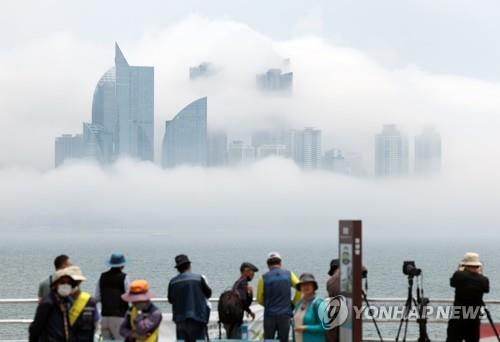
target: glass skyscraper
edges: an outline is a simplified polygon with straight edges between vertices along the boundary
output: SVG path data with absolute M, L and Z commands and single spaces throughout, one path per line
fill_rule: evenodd
M 207 98 L 203 97 L 194 101 L 181 110 L 172 120 L 166 121 L 165 133 L 163 141 L 162 156 L 162 164 L 166 169 L 180 165 L 207 166 Z
M 130 66 L 119 47 L 115 43 L 115 66 L 109 70 L 102 76 L 97 85 L 94 94 L 92 112 L 92 123 L 103 126 L 107 134 L 111 134 L 111 150 L 114 157 L 121 156 L 127 156 L 141 160 L 148 160 L 153 161 L 154 155 L 154 67 Z
M 58 167 L 66 158 L 86 157 L 95 159 L 101 163 L 109 163 L 122 156 L 127 156 L 135 159 L 153 161 L 154 157 L 154 68 L 145 66 L 130 66 L 124 56 L 118 45 L 115 42 L 115 66 L 111 68 L 102 76 L 97 84 L 93 95 L 92 108 L 92 122 L 83 124 L 83 134 L 74 139 L 81 141 L 81 153 L 77 156 L 70 147 L 70 136 L 64 135 L 56 139 L 55 154 L 55 163 Z
M 408 142 L 406 136 L 402 135 L 395 125 L 384 125 L 382 132 L 376 135 L 375 140 L 375 175 L 381 177 L 407 176 L 408 172 Z

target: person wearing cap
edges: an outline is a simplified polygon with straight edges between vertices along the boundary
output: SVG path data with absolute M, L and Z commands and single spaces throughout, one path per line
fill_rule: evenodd
M 172 305 L 173 320 L 176 325 L 176 332 L 177 340 L 184 340 L 187 342 L 193 342 L 197 340 L 205 340 L 207 335 L 207 324 L 209 320 L 210 310 L 208 300 L 213 292 L 208 285 L 205 277 L 199 274 L 191 272 L 191 262 L 187 255 L 181 254 L 175 257 L 175 267 L 178 270 L 179 274 L 170 280 L 168 287 L 168 300 Z
M 327 293 L 330 298 L 340 295 L 340 278 L 339 259 L 332 259 L 330 263 L 330 268 L 328 272 L 329 278 L 327 281 L 326 287 Z M 334 329 L 329 329 L 326 333 L 326 338 L 328 342 L 337 342 L 339 339 L 339 334 L 338 336 L 339 331 L 338 327 L 332 328 Z
M 313 275 L 309 273 L 304 273 L 299 278 L 300 282 L 296 285 L 296 289 L 304 295 L 302 297 L 297 303 L 295 307 L 293 322 L 294 342 L 325 342 L 325 331 L 322 325 L 319 315 L 319 310 L 322 300 L 316 293 L 318 285 Z
M 96 308 L 96 304 L 89 294 L 80 290 L 80 285 L 82 281 L 86 280 L 78 266 L 72 266 L 56 271 L 53 276 L 53 280 L 50 295 L 44 298 L 37 308 L 35 317 L 29 329 L 29 342 L 40 341 L 89 342 L 94 340 L 94 336 L 99 315 Z
M 454 311 L 454 316 L 450 318 L 447 330 L 447 342 L 456 342 L 460 341 L 475 342 L 479 341 L 480 337 L 480 315 L 478 314 L 474 317 L 470 317 L 471 313 L 479 312 L 480 308 L 484 305 L 483 300 L 483 294 L 489 292 L 489 279 L 482 274 L 482 264 L 478 253 L 466 253 L 458 269 L 453 275 L 450 280 L 450 286 L 455 288 Z M 469 317 L 465 317 L 466 313 Z
M 97 302 L 101 302 L 101 335 L 104 340 L 117 340 L 121 339 L 120 332 L 120 327 L 129 307 L 127 302 L 120 297 L 126 292 L 130 285 L 129 277 L 123 271 L 126 264 L 126 260 L 123 254 L 119 253 L 113 253 L 110 257 L 106 264 L 111 268 L 107 271 L 102 273 L 96 286 L 94 298 Z
M 39 302 L 49 294 L 51 289 L 52 279 L 52 275 L 50 275 L 46 280 L 42 281 L 39 285 L 38 294 L 38 298 Z M 63 254 L 58 256 L 54 259 L 54 263 L 55 271 L 71 266 L 70 258 L 66 255 Z
M 293 315 L 293 305 L 300 299 L 301 295 L 300 291 L 296 290 L 293 300 L 291 298 L 291 288 L 295 288 L 299 281 L 298 277 L 292 272 L 282 268 L 282 259 L 279 253 L 275 252 L 268 253 L 267 263 L 269 271 L 259 277 L 257 293 L 257 299 L 258 303 L 264 306 L 264 339 L 275 339 L 276 333 L 280 342 L 286 342 L 289 340 L 290 322 Z
M 149 289 L 148 281 L 144 280 L 133 280 L 127 292 L 121 296 L 123 300 L 132 304 L 132 307 L 128 310 L 120 328 L 120 335 L 127 341 L 132 342 L 157 342 L 159 338 L 159 329 L 162 318 L 162 313 L 151 301 L 153 295 Z
M 234 283 L 232 289 L 238 293 L 240 299 L 244 310 L 247 314 L 253 321 L 255 318 L 255 314 L 252 312 L 251 307 L 253 300 L 253 287 L 249 284 L 253 279 L 257 271 L 258 273 L 258 268 L 250 262 L 243 262 L 240 267 L 240 276 L 238 280 Z M 241 339 L 241 326 L 243 322 L 243 316 L 242 314 L 240 321 L 234 324 L 229 324 L 225 323 L 224 326 L 226 333 L 228 339 Z

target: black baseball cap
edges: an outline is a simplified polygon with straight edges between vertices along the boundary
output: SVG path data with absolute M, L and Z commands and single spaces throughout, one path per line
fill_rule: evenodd
M 328 273 L 328 275 L 332 276 L 334 273 L 337 268 L 338 270 L 339 264 L 339 259 L 332 259 L 330 263 L 330 269 Z
M 251 263 L 249 262 L 243 262 L 240 267 L 240 272 L 242 272 L 247 268 L 255 272 L 257 272 L 259 271 L 257 267 Z

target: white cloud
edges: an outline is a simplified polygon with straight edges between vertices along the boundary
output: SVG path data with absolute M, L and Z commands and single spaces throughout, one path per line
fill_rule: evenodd
M 290 237 L 312 234 L 319 236 L 335 229 L 338 219 L 360 218 L 364 220 L 367 236 L 375 237 L 387 233 L 400 237 L 411 231 L 438 236 L 454 231 L 466 237 L 475 234 L 486 236 L 493 234 L 500 221 L 496 212 L 500 197 L 498 184 L 493 186 L 486 181 L 473 184 L 461 178 L 436 179 L 429 181 L 406 180 L 396 181 L 382 181 L 355 179 L 321 172 L 303 173 L 289 161 L 269 158 L 245 169 L 212 169 L 188 168 L 165 171 L 154 165 L 123 160 L 106 169 L 84 162 L 70 164 L 62 168 L 45 172 L 24 168 L 0 168 L 0 229 L 35 228 L 77 228 L 85 230 L 118 229 L 147 230 L 169 234 L 210 234 L 221 231 L 231 234 L 267 232 L 268 236 L 283 234 Z

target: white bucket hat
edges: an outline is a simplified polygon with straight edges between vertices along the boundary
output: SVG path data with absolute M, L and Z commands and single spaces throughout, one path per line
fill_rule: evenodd
M 467 252 L 469 253 L 465 253 L 464 257 L 461 263 L 462 266 L 477 266 L 481 267 L 482 265 L 479 254 L 477 253 L 471 252 Z
M 53 283 L 65 276 L 69 277 L 75 281 L 85 281 L 86 279 L 83 275 L 80 268 L 77 266 L 69 266 L 69 267 L 59 270 L 55 272 L 52 278 Z

